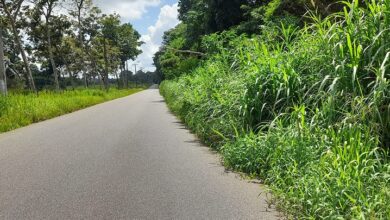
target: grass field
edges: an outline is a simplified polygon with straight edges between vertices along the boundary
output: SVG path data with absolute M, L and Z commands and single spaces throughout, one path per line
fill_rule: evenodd
M 120 90 L 112 88 L 107 92 L 97 89 L 79 89 L 72 91 L 64 91 L 59 93 L 48 91 L 43 91 L 36 94 L 16 94 L 11 92 L 7 97 L 0 96 L 0 133 L 12 130 L 24 126 L 68 113 L 100 103 L 132 94 L 143 90 L 142 88 L 138 88 L 125 90 Z

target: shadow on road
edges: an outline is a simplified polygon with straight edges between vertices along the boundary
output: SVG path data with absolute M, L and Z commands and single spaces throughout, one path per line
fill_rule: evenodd
M 166 102 L 162 99 L 160 100 L 151 101 L 153 102 L 151 103 L 164 103 Z

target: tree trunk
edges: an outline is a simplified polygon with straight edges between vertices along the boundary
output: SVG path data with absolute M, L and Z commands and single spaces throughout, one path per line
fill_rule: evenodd
M 125 69 L 125 65 L 123 62 L 123 65 L 121 67 L 121 71 L 122 75 L 121 73 L 122 77 L 122 87 L 123 89 L 126 88 L 126 74 Z
M 67 74 L 68 73 L 72 88 L 73 91 L 75 88 L 75 84 L 74 80 L 73 75 L 67 63 L 65 61 L 65 66 Z
M 104 76 L 103 78 L 104 82 L 105 89 L 107 90 L 109 89 L 108 74 L 109 71 L 108 64 L 107 50 L 106 45 L 106 40 L 104 37 L 103 42 L 103 51 L 105 67 Z
M 4 60 L 4 52 L 3 35 L 3 30 L 1 26 L 0 28 L 0 93 L 5 96 L 7 95 L 7 89 L 6 72 Z
M 58 77 L 58 71 L 56 67 L 56 65 L 54 59 L 51 43 L 51 34 L 49 24 L 47 19 L 46 23 L 47 27 L 47 31 L 48 49 L 50 62 L 53 70 L 54 79 L 55 83 L 55 87 L 58 92 L 60 89 Z
M 95 58 L 94 59 L 91 55 L 91 61 L 93 70 L 96 74 L 98 78 L 100 85 L 101 89 L 105 88 L 104 87 L 104 83 L 103 78 L 101 74 L 97 69 L 96 61 Z
M 83 7 L 84 3 L 84 1 L 81 1 L 78 5 L 77 3 L 78 12 L 77 16 L 78 22 L 79 33 L 78 38 L 80 46 L 82 50 L 85 48 L 84 45 L 83 36 L 81 20 L 81 11 Z M 84 65 L 83 66 L 82 64 L 82 69 L 84 80 L 84 84 L 85 88 L 88 88 L 88 78 L 86 69 Z M 84 64 L 84 57 L 81 57 L 81 62 Z
M 15 24 L 13 20 L 11 23 L 11 27 L 14 37 L 15 42 L 17 46 L 20 51 L 23 61 L 24 66 L 26 71 L 25 77 L 28 82 L 29 87 L 32 91 L 36 92 L 36 89 L 32 74 L 30 67 L 29 61 L 28 61 L 26 53 L 22 45 L 20 37 L 19 37 L 17 29 Z
M 71 84 L 72 90 L 75 90 L 76 87 L 73 74 L 70 70 L 69 73 L 68 72 Z
M 129 73 L 128 64 L 127 60 L 125 64 L 126 78 L 126 89 L 130 88 L 129 87 Z
M 97 73 L 99 80 L 101 89 L 104 89 L 105 87 L 103 77 L 100 73 Z
M 84 84 L 85 88 L 88 88 L 88 80 L 86 72 L 83 70 L 83 72 Z
M 23 61 L 26 72 L 24 75 L 29 86 L 30 90 L 36 92 L 36 89 L 32 74 L 27 57 L 17 30 L 16 25 L 16 19 L 22 5 L 23 1 L 24 0 L 20 0 L 16 5 L 16 8 L 12 8 L 15 10 L 14 14 L 11 13 L 10 9 L 9 9 L 5 0 L 1 0 L 3 10 L 8 18 L 11 28 L 14 38 L 15 43 L 20 51 Z
M 119 90 L 120 88 L 120 80 L 117 72 L 116 70 L 115 75 L 117 83 L 117 86 Z

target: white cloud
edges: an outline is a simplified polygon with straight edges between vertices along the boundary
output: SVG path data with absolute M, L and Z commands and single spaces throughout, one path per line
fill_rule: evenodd
M 158 50 L 161 45 L 164 32 L 174 27 L 179 23 L 178 16 L 178 3 L 171 5 L 165 5 L 161 8 L 160 13 L 156 22 L 156 23 L 148 28 L 148 34 L 142 35 L 141 40 L 145 43 L 141 47 L 143 53 L 139 56 L 135 62 L 136 63 L 140 64 L 140 66 L 147 70 L 153 71 L 155 68 L 153 65 L 153 56 Z
M 147 8 L 150 7 L 154 7 L 159 5 L 160 4 L 160 0 L 93 0 L 95 4 L 101 8 L 104 14 L 105 13 L 111 13 L 115 12 L 121 15 L 122 20 L 127 22 L 133 20 L 140 19 L 147 12 Z

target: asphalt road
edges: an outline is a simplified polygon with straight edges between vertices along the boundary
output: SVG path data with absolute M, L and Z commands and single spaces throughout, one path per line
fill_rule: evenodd
M 0 135 L 0 219 L 277 219 L 278 215 L 275 211 L 267 209 L 266 195 L 262 186 L 240 178 L 235 174 L 227 172 L 220 164 L 218 156 L 207 148 L 198 143 L 196 139 L 168 110 L 157 89 L 150 89 L 139 93 L 16 130 Z

